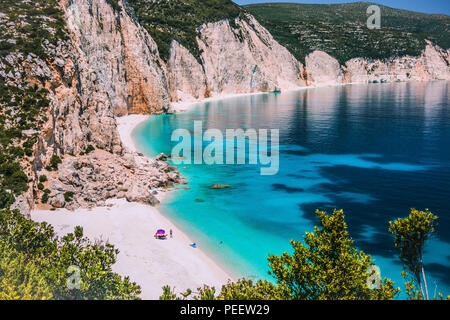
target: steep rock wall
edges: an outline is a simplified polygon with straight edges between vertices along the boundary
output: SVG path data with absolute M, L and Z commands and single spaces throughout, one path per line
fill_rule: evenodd
M 61 5 L 65 13 L 66 28 L 70 38 L 55 48 L 47 47 L 55 58 L 51 61 L 31 61 L 27 68 L 28 82 L 49 88 L 50 105 L 45 124 L 41 128 L 34 152 L 33 169 L 29 175 L 33 177 L 33 189 L 37 190 L 36 185 L 40 175 L 45 174 L 48 178 L 45 187 L 50 189 L 48 204 L 59 207 L 63 206 L 73 209 L 80 206 L 91 206 L 100 205 L 107 199 L 114 196 L 125 197 L 131 201 L 153 203 L 156 195 L 169 179 L 173 183 L 179 181 L 179 172 L 160 161 L 153 162 L 152 169 L 144 167 L 149 166 L 140 155 L 129 152 L 123 148 L 117 129 L 116 117 L 130 113 L 166 113 L 170 106 L 169 84 L 165 66 L 159 57 L 157 46 L 147 32 L 129 15 L 120 0 L 121 10 L 116 11 L 104 0 L 63 0 Z M 78 183 L 85 167 L 79 165 L 74 172 L 63 168 L 69 168 L 74 156 L 85 154 L 89 145 L 99 150 L 82 156 L 98 177 L 88 174 L 83 182 Z M 42 191 L 32 196 L 31 187 L 29 192 L 18 199 L 17 205 L 25 215 L 35 204 L 30 199 L 42 199 Z M 46 169 L 52 155 L 57 155 L 63 160 L 59 166 L 63 171 L 58 174 Z M 64 201 L 63 194 L 67 192 L 75 192 L 74 199 L 71 203 Z M 125 180 L 138 188 L 120 188 Z M 161 185 L 155 186 L 149 183 L 155 177 L 159 177 Z M 137 176 L 121 174 L 130 171 L 142 173 Z M 113 171 L 107 164 L 111 162 L 116 166 Z M 87 194 L 95 194 L 94 198 L 88 200 Z M 102 153 L 107 155 L 101 158 L 95 157 Z M 112 185 L 123 192 L 111 189 Z M 46 80 L 40 82 L 43 75 Z M 111 184 L 112 179 L 118 180 Z M 108 175 L 117 172 L 115 176 Z
M 326 53 L 322 51 L 314 51 L 305 58 L 306 71 L 307 75 L 307 81 L 309 85 L 332 85 L 344 82 L 344 74 L 342 69 L 340 65 L 337 60 Z
M 340 66 L 336 59 L 321 51 L 316 51 L 310 54 L 306 58 L 306 68 L 308 76 L 308 83 L 312 85 L 321 85 L 355 83 L 388 82 L 411 81 L 450 80 L 450 50 L 444 50 L 428 41 L 426 47 L 420 56 L 416 57 L 408 56 L 395 58 L 384 60 L 375 60 L 364 58 L 358 58 L 352 59 L 346 62 L 345 66 Z
M 41 150 L 36 163 L 39 168 L 48 160 L 47 154 L 56 153 L 77 155 L 91 145 L 116 153 L 122 152 L 122 147 L 116 128 L 116 116 L 125 115 L 129 113 L 164 113 L 169 109 L 170 103 L 167 74 L 164 66 L 159 57 L 156 45 L 146 31 L 141 27 L 123 10 L 117 12 L 104 0 L 66 0 L 61 3 L 65 13 L 66 26 L 71 40 L 65 47 L 60 49 L 59 65 L 50 66 L 52 74 L 51 112 L 50 119 L 43 128 L 39 146 Z
M 71 35 L 72 44 L 76 50 L 78 69 L 81 76 L 81 87 L 86 90 L 97 90 L 114 110 L 115 115 L 124 115 L 130 113 L 158 113 L 167 111 L 170 101 L 167 76 L 165 68 L 159 56 L 156 44 L 144 28 L 134 21 L 123 7 L 122 0 L 118 2 L 123 8 L 117 12 L 104 0 L 71 0 L 66 7 L 66 15 L 67 27 Z
M 198 30 L 197 42 L 201 51 L 201 64 L 184 48 L 176 42 L 172 44 L 170 60 L 168 66 L 173 79 L 174 91 L 178 91 L 178 99 L 188 96 L 198 98 L 234 93 L 269 92 L 295 88 L 306 84 L 303 78 L 303 65 L 296 60 L 287 50 L 276 42 L 267 30 L 262 27 L 252 16 L 246 15 L 243 19 L 237 18 L 232 26 L 228 20 L 204 24 Z M 192 82 L 196 82 L 198 87 L 193 87 Z
M 172 97 L 172 101 L 187 101 L 191 100 L 202 99 L 210 95 L 207 88 L 206 77 L 202 66 L 188 50 L 175 40 L 173 40 L 170 49 L 170 57 L 168 62 L 169 76 L 169 80 Z

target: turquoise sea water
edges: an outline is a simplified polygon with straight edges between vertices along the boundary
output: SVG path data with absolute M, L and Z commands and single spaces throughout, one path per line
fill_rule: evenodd
M 196 243 L 236 277 L 268 278 L 267 255 L 290 251 L 290 239 L 302 240 L 305 231 L 312 231 L 317 222 L 314 209 L 322 209 L 331 212 L 334 207 L 344 209 L 350 233 L 359 248 L 372 255 L 382 274 L 391 278 L 403 289 L 403 282 L 400 274 L 402 267 L 396 256 L 392 238 L 387 231 L 389 220 L 408 215 L 411 207 L 419 209 L 428 208 L 440 217 L 437 233 L 426 247 L 425 262 L 430 293 L 436 290 L 450 295 L 450 123 L 449 82 L 356 85 L 307 89 L 293 92 L 252 95 L 199 104 L 186 113 L 153 116 L 134 130 L 133 136 L 141 151 L 151 157 L 163 152 L 169 155 L 176 142 L 171 142 L 171 135 L 174 129 L 193 129 L 195 120 L 202 120 L 204 129 L 264 128 L 280 130 L 280 166 L 278 174 L 273 176 L 262 176 L 257 165 L 179 165 L 180 172 L 187 178 L 189 190 L 185 190 L 184 185 L 176 187 L 160 210 L 193 238 Z M 233 185 L 228 189 L 210 189 L 213 184 Z

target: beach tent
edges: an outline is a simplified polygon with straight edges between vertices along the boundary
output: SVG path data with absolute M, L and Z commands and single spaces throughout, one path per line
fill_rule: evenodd
M 160 239 L 166 239 L 167 235 L 165 231 L 166 230 L 160 229 L 158 230 L 157 231 L 155 237 L 155 238 Z

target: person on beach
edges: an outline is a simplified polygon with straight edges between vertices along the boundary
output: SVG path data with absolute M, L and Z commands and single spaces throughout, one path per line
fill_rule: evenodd
M 170 238 L 173 238 L 173 233 L 171 228 L 170 231 Z

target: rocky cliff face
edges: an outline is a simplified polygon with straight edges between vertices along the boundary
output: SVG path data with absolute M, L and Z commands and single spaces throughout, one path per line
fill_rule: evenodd
M 202 25 L 198 30 L 197 42 L 201 52 L 201 64 L 183 47 L 175 41 L 172 43 L 168 68 L 173 79 L 172 90 L 178 94 L 172 98 L 175 101 L 192 98 L 199 98 L 234 93 L 271 92 L 294 88 L 306 85 L 302 78 L 303 72 L 303 65 L 296 60 L 285 48 L 278 44 L 268 32 L 251 15 L 247 15 L 243 18 L 237 18 L 233 25 L 227 20 Z
M 78 71 L 81 77 L 81 89 L 93 91 L 82 92 L 82 96 L 89 96 L 96 91 L 100 96 L 95 100 L 103 100 L 107 107 L 113 110 L 115 115 L 124 115 L 130 113 L 158 113 L 167 111 L 170 101 L 168 89 L 167 73 L 159 56 L 156 44 L 144 29 L 123 9 L 119 11 L 114 10 L 105 0 L 72 0 L 65 4 L 65 16 L 72 44 L 76 52 Z
M 450 50 L 444 50 L 428 41 L 427 46 L 420 56 L 416 57 L 408 56 L 390 59 L 383 61 L 364 58 L 358 58 L 352 59 L 346 62 L 345 66 L 340 66 L 337 60 L 325 53 L 320 51 L 315 51 L 306 57 L 306 68 L 308 76 L 308 83 L 312 85 L 322 85 L 333 84 L 387 82 L 412 81 L 450 80 Z
M 344 82 L 344 73 L 338 61 L 326 53 L 322 51 L 314 51 L 305 58 L 305 61 L 307 73 L 307 81 L 309 85 L 332 85 Z
M 51 96 L 52 103 L 49 118 L 42 131 L 35 160 L 36 177 L 45 174 L 48 179 L 44 186 L 50 190 L 47 203 L 54 207 L 64 207 L 72 209 L 100 205 L 109 198 L 115 197 L 152 204 L 158 203 L 156 196 L 165 187 L 181 181 L 178 171 L 163 161 L 146 159 L 123 148 L 117 130 L 116 117 L 132 113 L 163 113 L 168 111 L 170 104 L 169 82 L 165 65 L 160 59 L 156 45 L 151 37 L 127 12 L 126 8 L 122 4 L 122 10 L 116 11 L 104 0 L 71 0 L 62 3 L 65 13 L 66 25 L 70 38 L 66 48 L 66 57 L 62 59 L 59 72 L 52 72 L 52 79 L 64 78 L 68 81 L 56 81 L 55 89 Z M 45 167 L 51 155 L 56 155 L 63 159 L 56 174 Z M 88 153 L 89 148 L 96 150 Z

